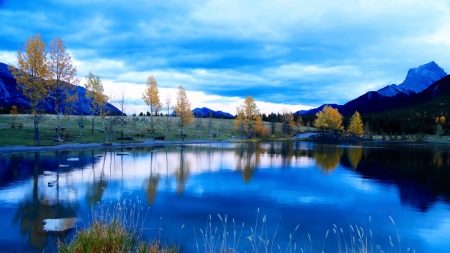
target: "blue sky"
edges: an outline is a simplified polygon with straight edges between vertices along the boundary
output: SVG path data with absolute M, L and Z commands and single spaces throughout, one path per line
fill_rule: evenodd
M 56 1 L 28 1 L 0 0 L 0 62 L 16 63 L 16 50 L 32 35 L 40 33 L 47 43 L 59 36 L 64 40 L 77 68 L 82 85 L 84 76 L 91 71 L 102 79 L 108 93 L 117 98 L 123 90 L 131 105 L 129 110 L 141 110 L 145 106 L 140 98 L 148 75 L 153 75 L 157 79 L 163 100 L 169 93 L 175 99 L 177 86 L 182 85 L 187 90 L 193 107 L 206 106 L 216 110 L 235 112 L 235 107 L 248 95 L 254 95 L 262 112 L 276 111 L 284 108 L 294 111 L 318 106 L 324 103 L 344 103 L 370 90 L 376 90 L 392 83 L 400 84 L 404 79 L 408 69 L 433 61 L 450 72 L 450 2 L 441 0 L 429 1 L 401 0 L 395 1 L 344 1 L 325 0 L 313 1 L 293 0 L 251 1 L 228 0 L 198 1 L 194 0 L 176 1 L 102 1 L 98 0 Z

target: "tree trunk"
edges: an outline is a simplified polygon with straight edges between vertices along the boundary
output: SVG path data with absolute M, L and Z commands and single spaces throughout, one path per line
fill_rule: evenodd
M 58 110 L 59 112 L 58 107 L 58 105 L 55 105 L 56 108 L 55 108 L 57 120 L 57 127 L 58 141 L 61 142 L 61 127 L 60 116 Z
M 92 123 L 91 134 L 94 134 L 94 118 L 92 118 Z
M 108 142 L 108 138 L 106 129 L 104 121 L 104 119 L 102 119 L 102 125 L 104 130 L 105 142 Z
M 40 143 L 39 129 L 38 126 L 39 128 L 38 124 L 38 120 L 37 116 L 34 116 L 34 133 L 35 139 L 39 145 Z
M 152 139 L 154 139 L 154 129 L 153 118 L 153 114 L 152 110 L 150 111 L 150 115 L 151 129 Z
M 183 142 L 184 140 L 184 132 L 182 127 L 180 131 L 181 132 L 181 136 Z

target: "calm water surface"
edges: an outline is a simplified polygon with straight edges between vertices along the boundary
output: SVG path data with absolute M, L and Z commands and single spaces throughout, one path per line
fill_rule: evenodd
M 43 233 L 42 224 L 43 219 L 80 217 L 79 228 L 89 224 L 93 210 L 98 210 L 98 203 L 104 207 L 118 202 L 141 206 L 146 217 L 142 225 L 144 238 L 152 239 L 161 237 L 162 241 L 178 243 L 184 252 L 188 252 L 205 251 L 205 233 L 214 235 L 213 242 L 222 242 L 224 224 L 221 220 L 227 219 L 227 245 L 236 247 L 239 252 L 252 252 L 251 238 L 269 240 L 269 251 L 284 252 L 291 247 L 298 252 L 337 252 L 350 244 L 353 236 L 357 247 L 359 236 L 366 237 L 374 252 L 408 252 L 450 252 L 450 165 L 449 146 L 384 146 L 373 144 L 366 146 L 321 145 L 301 142 L 273 142 L 275 143 L 186 145 L 183 149 L 175 147 L 136 147 L 131 149 L 93 150 L 13 154 L 0 156 L 0 252 L 55 252 L 55 240 L 71 240 L 76 229 L 58 233 Z M 55 171 L 54 175 L 44 177 L 43 171 Z M 49 187 L 48 182 L 54 180 L 59 181 L 57 186 Z M 125 156 L 117 156 L 120 151 L 130 152 Z M 79 161 L 67 161 L 68 158 L 79 158 Z

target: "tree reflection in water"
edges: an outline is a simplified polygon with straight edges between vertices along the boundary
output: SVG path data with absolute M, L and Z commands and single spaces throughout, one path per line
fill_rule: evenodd
M 177 193 L 180 195 L 184 192 L 186 183 L 189 177 L 190 173 L 190 167 L 189 162 L 185 161 L 184 154 L 184 150 L 180 148 L 180 164 L 178 169 L 176 170 L 175 175 L 177 186 Z
M 31 199 L 27 197 L 19 205 L 13 221 L 15 223 L 20 222 L 20 233 L 23 235 L 29 235 L 29 244 L 38 249 L 43 249 L 47 242 L 46 234 L 43 230 L 43 219 L 50 219 L 76 217 L 76 212 L 74 211 L 69 202 L 66 207 L 59 203 L 59 199 L 55 201 L 40 201 L 45 198 L 39 195 L 39 186 L 48 187 L 44 180 L 39 181 L 39 167 L 40 155 L 37 151 L 34 156 L 33 189 Z M 64 237 L 67 231 L 57 233 L 58 236 Z M 48 205 L 48 203 L 56 203 L 56 205 Z M 53 189 L 57 190 L 59 189 L 55 188 Z M 59 197 L 59 193 L 56 194 Z
M 262 148 L 260 143 L 252 143 L 248 144 L 241 144 L 239 148 L 236 148 L 236 162 L 237 160 L 236 170 L 241 172 L 244 182 L 250 182 L 254 175 L 255 171 L 260 163 L 261 154 L 267 151 L 263 148 Z
M 362 158 L 363 152 L 363 151 L 362 147 L 354 146 L 356 147 L 351 147 L 347 149 L 347 153 L 349 161 L 353 169 L 357 169 L 357 167 Z
M 146 185 L 146 203 L 150 205 L 154 203 L 156 197 L 158 184 L 159 182 L 159 178 L 160 178 L 159 174 L 153 174 L 153 152 L 151 152 L 150 155 L 150 174 L 149 178 L 146 179 L 144 184 Z
M 100 175 L 100 179 L 98 180 L 96 179 L 95 172 L 95 159 L 94 152 L 92 149 L 92 167 L 93 179 L 92 183 L 87 185 L 86 198 L 90 206 L 96 205 L 100 201 L 103 196 L 105 189 L 108 185 L 108 182 L 104 180 L 104 171 L 106 159 L 106 149 L 103 158 L 103 162 L 102 169 Z
M 319 148 L 315 149 L 313 155 L 315 159 L 316 165 L 316 166 L 321 168 L 322 170 L 326 172 L 333 171 L 339 164 L 341 157 L 343 154 L 343 149 L 339 147 L 333 146 L 326 146 Z

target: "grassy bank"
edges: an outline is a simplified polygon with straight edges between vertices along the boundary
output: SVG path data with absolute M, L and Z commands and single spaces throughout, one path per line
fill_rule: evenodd
M 0 115 L 0 146 L 25 145 L 27 146 L 38 145 L 34 140 L 34 128 L 32 118 L 28 115 L 19 115 L 14 119 L 9 115 Z M 195 140 L 208 140 L 219 141 L 228 140 L 234 137 L 239 138 L 239 134 L 234 125 L 234 120 L 230 119 L 211 119 L 212 127 L 208 127 L 209 123 L 209 118 L 203 118 L 199 128 L 196 119 L 185 129 L 186 141 Z M 63 139 L 65 143 L 100 143 L 105 141 L 105 136 L 102 123 L 97 116 L 94 121 L 94 133 L 91 132 L 92 126 L 92 116 L 85 116 L 83 122 L 85 127 L 79 128 L 79 116 L 71 116 L 65 118 L 62 123 L 62 128 L 64 128 Z M 108 141 L 124 143 L 140 142 L 153 139 L 150 130 L 150 118 L 143 116 L 139 117 L 127 116 L 123 129 L 124 138 L 128 136 L 132 138 L 131 140 L 117 140 L 121 135 L 121 127 L 119 123 L 110 124 L 107 117 L 106 122 Z M 41 142 L 40 145 L 57 145 L 57 133 L 55 129 L 57 126 L 56 115 L 46 115 L 45 119 L 40 123 L 39 128 Z M 181 141 L 180 130 L 177 126 L 178 118 L 172 117 L 170 119 L 172 123 L 169 132 L 168 141 Z M 155 117 L 154 136 L 163 136 L 166 132 L 165 125 L 166 117 Z M 277 123 L 275 138 L 281 137 L 281 128 L 279 123 Z M 310 129 L 306 127 L 302 127 L 302 132 Z M 269 128 L 269 123 L 265 122 L 266 127 Z M 13 121 L 16 127 L 12 128 Z M 22 123 L 22 128 L 17 126 Z
M 130 253 L 174 253 L 179 252 L 176 246 L 171 245 L 161 244 L 159 240 L 155 240 L 151 242 L 142 241 L 141 235 L 144 228 L 142 226 L 147 214 L 141 208 L 140 202 L 133 203 L 130 201 L 117 202 L 119 203 L 106 205 L 102 204 L 96 205 L 92 211 L 92 220 L 88 227 L 78 231 L 71 242 L 64 242 L 58 241 L 58 252 L 65 253 L 83 253 L 87 252 L 94 253 L 104 253 L 106 252 L 119 253 L 125 252 Z
M 346 228 L 333 225 L 325 231 L 323 238 L 314 238 L 308 233 L 301 235 L 299 224 L 292 224 L 292 229 L 288 235 L 278 235 L 278 228 L 268 228 L 266 215 L 261 216 L 258 209 L 256 215 L 255 223 L 248 228 L 236 224 L 234 219 L 229 219 L 226 215 L 208 216 L 206 227 L 198 230 L 194 241 L 184 243 L 192 243 L 195 247 L 197 252 L 213 253 L 238 252 L 250 252 L 254 253 L 265 252 L 302 252 L 306 253 L 323 252 L 356 252 L 363 253 L 402 252 L 403 247 L 393 217 L 385 217 L 391 221 L 393 234 L 388 236 L 389 241 L 382 243 L 386 247 L 381 247 L 379 243 L 374 240 L 374 236 L 370 227 L 371 217 L 369 217 L 368 222 L 365 226 L 350 225 Z M 145 229 L 142 225 L 147 216 L 140 207 L 139 202 L 124 201 L 113 205 L 106 205 L 99 204 L 94 212 L 92 223 L 86 228 L 78 231 L 71 242 L 58 242 L 58 252 L 67 253 L 89 252 L 93 253 L 108 252 L 129 252 L 136 253 L 140 252 L 157 253 L 161 252 L 170 253 L 183 252 L 179 246 L 182 232 L 184 225 L 180 227 L 180 234 L 171 236 L 178 239 L 178 246 L 163 244 L 158 240 L 147 242 L 141 239 L 141 234 Z M 416 252 L 412 249 L 406 248 L 404 252 Z M 280 242 L 280 238 L 288 236 L 284 242 Z M 329 244 L 333 245 L 330 250 Z

